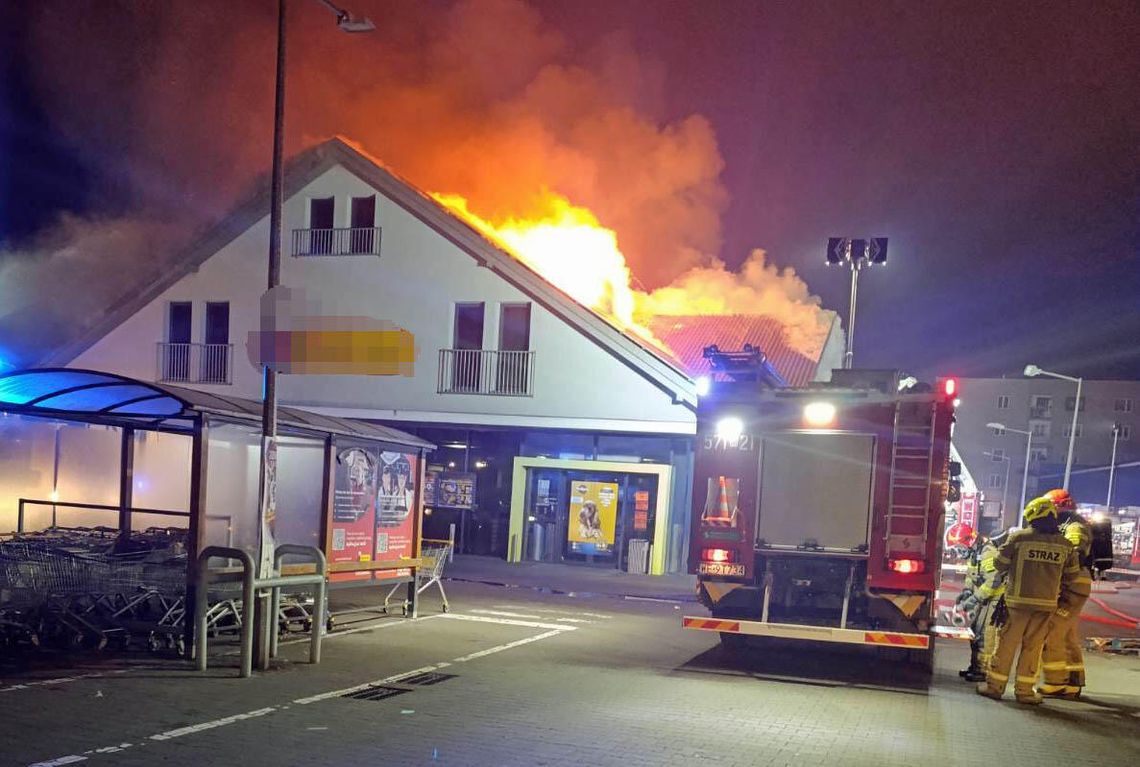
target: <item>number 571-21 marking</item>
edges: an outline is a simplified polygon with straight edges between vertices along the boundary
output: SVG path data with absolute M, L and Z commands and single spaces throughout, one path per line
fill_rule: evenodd
M 741 434 L 739 438 L 735 440 L 728 440 L 723 437 L 710 435 L 704 437 L 703 445 L 705 450 L 728 450 L 751 451 L 755 449 L 754 437 L 750 434 Z

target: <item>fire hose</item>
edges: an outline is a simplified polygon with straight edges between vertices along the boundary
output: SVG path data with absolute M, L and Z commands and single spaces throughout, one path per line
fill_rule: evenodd
M 1089 601 L 1111 615 L 1122 620 L 1115 620 L 1082 614 L 1081 618 L 1088 621 L 1132 629 L 1140 629 L 1140 619 L 1122 612 L 1111 607 L 1101 599 L 1096 597 L 1090 597 Z

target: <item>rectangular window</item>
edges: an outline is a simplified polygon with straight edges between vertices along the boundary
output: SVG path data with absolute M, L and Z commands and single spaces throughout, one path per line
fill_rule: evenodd
M 1076 399 L 1075 397 L 1067 397 L 1065 403 L 1065 410 L 1072 413 Z M 1086 398 L 1082 396 L 1080 400 L 1080 404 L 1079 409 L 1081 413 L 1085 411 Z
M 1063 430 L 1063 436 L 1067 438 L 1072 434 L 1072 424 L 1067 424 Z M 1076 437 L 1081 437 L 1083 432 L 1083 424 L 1078 423 L 1076 430 Z
M 451 391 L 474 393 L 483 392 L 483 355 L 485 304 L 480 303 L 456 303 L 454 312 L 452 364 L 450 374 Z
M 453 348 L 463 350 L 483 350 L 485 303 L 479 302 L 477 303 L 456 303 L 453 330 Z
M 529 392 L 530 370 L 530 332 L 531 304 L 501 304 L 496 389 L 499 394 L 525 394 Z
M 501 308 L 499 348 L 504 351 L 528 351 L 530 347 L 530 328 L 531 308 L 529 304 L 504 304 Z
M 1044 409 L 1050 409 L 1052 405 L 1052 400 L 1051 396 L 1039 395 L 1034 395 L 1031 400 L 1032 407 Z
M 997 409 L 1009 409 L 1010 405 L 1010 397 L 1007 395 L 1000 395 L 997 399 Z
M 1031 424 L 1031 430 L 1034 437 L 1041 437 L 1048 438 L 1050 435 L 1050 426 L 1049 422 L 1035 422 Z
M 1005 460 L 1005 453 L 1003 449 L 999 448 L 995 448 L 991 453 L 991 460 L 994 462 L 999 462 Z
M 161 376 L 164 381 L 190 381 L 190 367 L 192 328 L 192 302 L 171 302 L 168 306 L 167 331 L 167 343 L 163 348 Z
M 229 383 L 230 349 L 229 345 L 230 333 L 230 306 L 228 302 L 207 302 L 206 307 L 205 345 L 201 349 L 199 380 L 204 383 Z
M 1133 410 L 1133 399 L 1129 398 L 1118 398 L 1114 400 L 1114 411 L 1117 412 L 1131 413 Z
M 1033 447 L 1031 453 L 1031 462 L 1042 462 L 1048 460 L 1048 447 Z
M 1130 425 L 1121 425 L 1119 438 L 1122 440 L 1130 440 L 1131 438 L 1132 430 Z
M 994 436 L 1003 436 L 1006 434 L 1006 430 L 1002 427 L 992 427 L 991 430 Z
M 991 489 L 1000 489 L 1003 485 L 1004 476 L 1000 474 L 990 474 L 988 478 L 988 487 Z
M 310 199 L 309 217 L 310 241 L 309 252 L 313 254 L 331 254 L 333 247 L 333 231 L 335 223 L 335 198 L 331 197 Z
M 376 198 L 374 194 L 366 197 L 355 197 L 351 198 L 350 242 L 351 254 L 371 254 L 378 253 L 378 245 L 376 223 Z

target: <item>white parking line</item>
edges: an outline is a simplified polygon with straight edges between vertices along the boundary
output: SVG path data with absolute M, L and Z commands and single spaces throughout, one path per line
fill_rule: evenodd
M 102 678 L 110 676 L 128 673 L 131 669 L 119 669 L 106 672 L 100 672 L 76 675 L 72 676 L 37 680 L 14 684 L 0 688 L 0 693 L 29 689 L 40 687 L 54 686 L 84 680 Z
M 412 676 L 488 656 L 576 630 L 574 626 L 549 624 L 486 616 L 448 613 L 429 616 L 417 620 L 426 620 L 430 618 L 448 618 L 506 625 L 549 629 L 544 633 L 499 645 L 456 658 L 451 661 L 440 662 L 349 687 L 291 700 L 292 704 L 305 705 L 336 698 L 374 686 L 398 682 Z M 247 720 L 273 714 L 286 709 L 289 705 L 274 705 L 151 735 L 148 740 L 161 742 L 214 729 Z M 122 743 L 117 745 L 88 750 L 83 755 L 73 754 L 35 763 L 29 767 L 59 767 L 88 760 L 88 755 L 111 753 L 133 747 L 132 743 Z M 343 635 L 351 632 L 369 630 L 364 627 L 329 636 Z M 395 625 L 404 625 L 413 621 L 405 621 Z
M 542 608 L 528 606 L 526 609 L 530 612 L 544 614 L 573 616 L 591 618 L 611 619 L 613 615 L 584 611 L 575 611 L 562 609 Z M 518 605 L 502 604 L 493 605 L 494 608 L 507 610 L 518 609 Z
M 534 636 L 526 638 L 495 647 L 473 653 L 468 655 L 455 658 L 453 662 L 465 662 L 479 658 L 552 637 L 566 632 L 569 627 L 558 627 L 553 630 Z
M 551 629 L 563 631 L 575 630 L 577 627 L 532 621 L 466 614 L 448 613 L 441 617 L 457 620 L 479 622 L 532 628 Z

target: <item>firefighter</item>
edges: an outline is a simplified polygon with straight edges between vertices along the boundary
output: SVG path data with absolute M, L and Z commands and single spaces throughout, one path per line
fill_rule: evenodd
M 995 569 L 1006 576 L 1005 594 L 994 611 L 992 622 L 998 627 L 997 641 L 985 682 L 978 685 L 977 693 L 1000 700 L 1004 694 L 1015 655 L 1019 655 L 1014 688 L 1016 701 L 1027 704 L 1039 704 L 1043 699 L 1034 691 L 1042 648 L 1052 615 L 1059 608 L 1068 610 L 1072 604 L 1071 586 L 1080 572 L 1076 550 L 1061 534 L 1058 526 L 1056 506 L 1047 498 L 1038 498 L 1029 502 L 1024 509 L 1023 518 L 1028 527 L 1010 534 L 994 561 Z
M 1045 494 L 1057 507 L 1060 527 L 1063 535 L 1077 549 L 1080 571 L 1072 586 L 1069 606 L 1058 610 L 1051 620 L 1042 656 L 1043 683 L 1037 688 L 1044 696 L 1077 699 L 1085 682 L 1085 676 L 1079 624 L 1080 613 L 1091 592 L 1092 578 L 1092 538 L 1090 528 L 1076 512 L 1075 502 L 1068 490 L 1056 489 Z
M 994 608 L 1004 591 L 1004 576 L 996 570 L 995 562 L 998 552 L 1009 533 L 1003 532 L 993 539 L 980 535 L 970 549 L 965 586 L 957 601 L 957 606 L 971 618 L 971 628 L 975 637 L 971 641 L 971 654 L 969 667 L 958 674 L 968 682 L 985 681 L 996 639 L 996 632 L 990 620 Z

